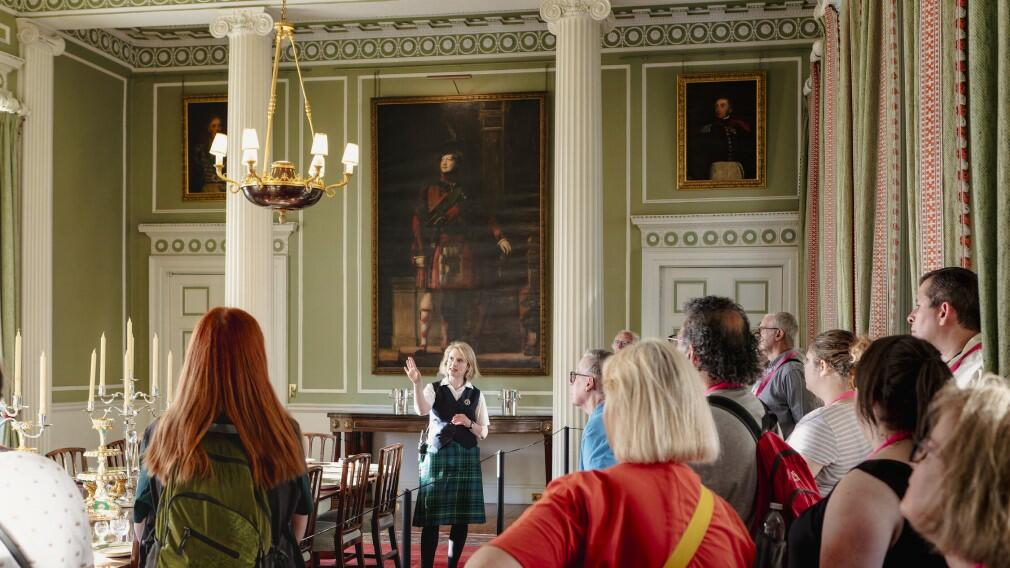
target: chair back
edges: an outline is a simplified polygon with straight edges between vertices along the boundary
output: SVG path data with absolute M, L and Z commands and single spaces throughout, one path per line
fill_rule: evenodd
M 339 439 L 336 434 L 330 433 L 303 433 L 302 436 L 306 443 L 305 457 L 309 458 L 313 458 L 321 462 L 336 462 L 339 458 Z
M 396 505 L 396 498 L 399 482 L 403 451 L 403 444 L 398 443 L 384 447 L 379 450 L 378 471 L 373 500 L 374 514 L 378 516 L 390 515 L 395 513 Z
M 51 450 L 45 456 L 60 464 L 76 482 L 76 474 L 88 471 L 86 458 L 84 456 L 85 448 L 79 447 L 68 447 Z
M 305 536 L 299 543 L 300 551 L 304 553 L 311 553 L 313 545 L 318 511 L 318 501 L 321 490 L 323 470 L 321 466 L 310 466 L 308 469 L 308 474 L 312 507 L 307 522 Z
M 369 484 L 368 475 L 371 462 L 371 455 L 363 453 L 344 458 L 343 463 L 340 490 L 336 498 L 337 504 L 337 530 L 346 533 L 362 528 L 362 515 Z
M 120 439 L 105 445 L 109 449 L 118 449 L 121 454 L 114 456 L 109 456 L 107 459 L 107 465 L 110 467 L 124 468 L 126 463 L 125 456 L 125 439 Z

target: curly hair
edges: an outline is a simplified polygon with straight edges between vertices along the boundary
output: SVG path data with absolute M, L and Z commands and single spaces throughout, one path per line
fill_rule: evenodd
M 716 296 L 706 296 L 689 300 L 684 307 L 686 318 L 682 328 L 683 340 L 692 348 L 699 369 L 716 379 L 744 386 L 752 384 L 760 372 L 756 338 L 751 331 L 748 317 L 742 307 L 728 298 Z

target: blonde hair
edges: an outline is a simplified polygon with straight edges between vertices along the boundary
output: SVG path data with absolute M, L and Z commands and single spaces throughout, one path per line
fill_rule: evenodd
M 934 426 L 942 416 L 950 416 L 954 421 L 949 440 L 938 450 L 942 474 L 938 487 L 929 492 L 920 523 L 914 527 L 944 553 L 953 553 L 962 558 L 988 566 L 1002 565 L 1010 555 L 1010 452 L 1006 451 L 1005 441 L 1010 438 L 1010 388 L 1004 379 L 988 373 L 977 385 L 967 389 L 959 389 L 953 385 L 946 386 L 932 401 L 929 413 L 929 423 Z
M 479 370 L 475 353 L 471 346 L 465 342 L 459 341 L 454 341 L 449 344 L 445 350 L 439 368 L 439 374 L 444 377 L 450 376 L 447 369 L 448 357 L 449 353 L 455 348 L 460 352 L 467 363 L 467 369 L 464 376 L 464 381 L 473 381 L 481 376 Z
M 702 380 L 690 362 L 666 341 L 647 339 L 622 350 L 606 361 L 603 370 L 603 386 L 607 402 L 604 408 L 604 422 L 612 450 L 619 462 L 642 463 L 687 462 L 703 463 L 713 461 L 719 453 L 718 437 L 713 418 L 705 398 Z
M 823 332 L 816 336 L 808 349 L 808 357 L 813 359 L 814 363 L 823 362 L 834 372 L 847 388 L 853 388 L 853 379 L 856 365 L 870 343 L 869 339 L 858 336 L 847 330 L 836 329 Z

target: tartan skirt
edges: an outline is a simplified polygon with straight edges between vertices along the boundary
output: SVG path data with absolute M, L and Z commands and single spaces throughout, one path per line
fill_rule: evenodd
M 412 524 L 417 527 L 460 524 L 478 524 L 486 522 L 479 448 L 475 447 L 467 449 L 454 441 L 439 450 L 429 445 L 426 455 L 419 459 L 419 478 L 420 484 Z

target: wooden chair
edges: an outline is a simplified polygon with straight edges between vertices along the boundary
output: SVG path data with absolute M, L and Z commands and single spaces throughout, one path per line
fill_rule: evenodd
M 340 441 L 338 435 L 331 433 L 303 433 L 302 435 L 307 447 L 305 453 L 306 458 L 313 458 L 321 462 L 333 462 L 338 460 L 340 455 Z M 315 448 L 318 443 L 318 452 L 313 454 Z M 329 445 L 330 451 L 326 452 Z
M 77 447 L 69 447 L 56 449 L 47 453 L 46 456 L 61 465 L 76 483 L 76 474 L 88 471 L 87 459 L 84 456 L 85 448 Z
M 114 467 L 125 468 L 126 461 L 125 452 L 125 439 L 120 439 L 110 443 L 105 446 L 109 449 L 116 449 L 120 450 L 120 454 L 117 456 L 111 456 L 107 458 L 107 465 L 110 467 Z
M 395 528 L 395 518 L 397 502 L 397 496 L 403 452 L 403 445 L 399 443 L 388 446 L 379 449 L 378 470 L 372 502 L 373 510 L 371 517 L 371 531 L 374 554 L 368 555 L 376 560 L 376 566 L 384 566 L 386 560 L 392 559 L 396 568 L 401 568 L 401 558 L 396 539 Z M 383 530 L 388 530 L 391 548 L 389 552 L 382 553 L 381 541 L 380 537 Z
M 371 454 L 358 454 L 345 459 L 339 491 L 335 498 L 337 504 L 333 509 L 318 516 L 316 529 L 317 533 L 332 527 L 333 531 L 332 545 L 325 539 L 317 539 L 313 547 L 313 566 L 318 566 L 318 552 L 333 550 L 336 568 L 343 568 L 351 558 L 356 559 L 356 566 L 364 567 L 363 515 L 365 500 L 369 487 L 368 473 L 371 462 Z M 345 554 L 344 550 L 353 545 L 354 553 Z
M 312 568 L 318 568 L 319 564 L 318 559 L 312 556 L 312 551 L 316 530 L 316 526 L 318 511 L 318 503 L 322 482 L 322 475 L 323 471 L 321 466 L 310 466 L 308 469 L 308 474 L 310 489 L 311 501 L 313 505 L 307 522 L 305 536 L 299 543 L 299 548 L 302 555 L 309 554 Z

